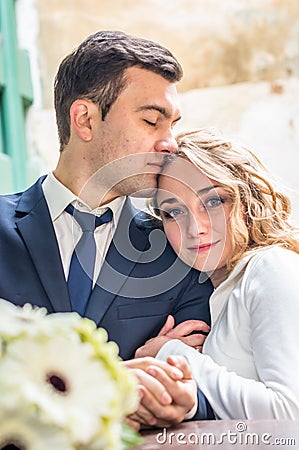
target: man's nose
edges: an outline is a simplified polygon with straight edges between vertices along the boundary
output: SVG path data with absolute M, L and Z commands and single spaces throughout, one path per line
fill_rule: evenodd
M 178 146 L 176 140 L 174 136 L 171 131 L 168 136 L 158 141 L 157 142 L 155 146 L 155 151 L 160 152 L 172 154 L 178 152 Z

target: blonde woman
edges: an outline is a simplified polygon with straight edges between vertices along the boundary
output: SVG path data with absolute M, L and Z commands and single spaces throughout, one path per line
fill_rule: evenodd
M 265 168 L 254 154 L 212 130 L 203 129 L 178 136 L 179 156 L 166 165 L 159 180 L 159 189 L 153 205 L 161 218 L 166 234 L 173 248 L 183 261 L 210 276 L 215 289 L 210 300 L 212 323 L 211 330 L 205 341 L 202 353 L 178 340 L 170 340 L 167 334 L 153 339 L 140 349 L 139 356 L 147 354 L 155 355 L 161 346 L 157 358 L 166 359 L 168 355 L 184 355 L 191 366 L 193 375 L 212 407 L 218 419 L 299 419 L 299 335 L 298 331 L 299 313 L 299 253 L 298 230 L 289 223 L 290 205 L 289 198 L 276 188 Z

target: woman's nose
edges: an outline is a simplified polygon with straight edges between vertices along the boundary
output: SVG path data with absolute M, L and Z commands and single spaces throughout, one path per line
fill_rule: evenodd
M 209 215 L 205 212 L 199 212 L 195 213 L 190 213 L 189 217 L 188 232 L 189 236 L 193 237 L 197 237 L 202 234 L 206 234 L 209 230 L 211 226 L 210 221 Z

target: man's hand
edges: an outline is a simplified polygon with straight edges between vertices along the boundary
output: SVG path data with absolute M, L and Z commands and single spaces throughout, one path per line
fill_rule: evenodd
M 127 423 L 134 428 L 153 426 L 162 427 L 168 427 L 181 422 L 189 411 L 197 405 L 197 389 L 196 384 L 192 377 L 191 371 L 184 357 L 178 356 L 169 356 L 167 363 L 150 358 L 142 358 L 123 362 L 127 368 L 131 369 L 139 381 L 140 404 L 138 410 L 127 418 Z
M 198 331 L 205 333 L 210 332 L 210 327 L 205 322 L 198 320 L 188 320 L 183 322 L 176 326 L 174 320 L 173 316 L 169 315 L 164 325 L 157 336 L 149 340 L 141 347 L 136 350 L 135 357 L 138 358 L 149 356 L 154 357 L 165 343 L 171 339 L 178 339 L 201 352 L 203 344 L 206 338 L 206 335 L 201 333 L 194 333 Z

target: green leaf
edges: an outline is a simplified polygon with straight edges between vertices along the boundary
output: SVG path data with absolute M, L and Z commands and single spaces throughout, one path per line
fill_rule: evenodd
M 142 444 L 143 440 L 141 436 L 134 430 L 125 423 L 122 423 L 121 442 L 122 440 L 122 450 L 127 450 L 132 448 L 138 445 Z

